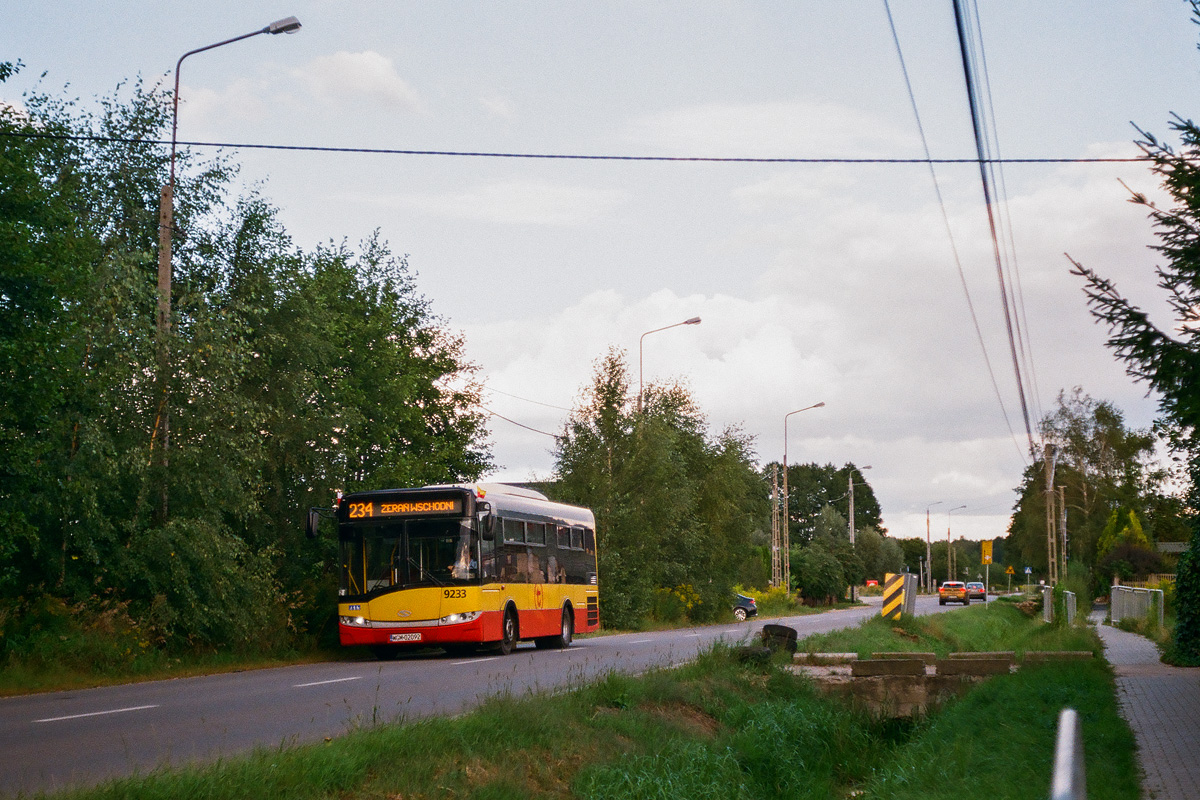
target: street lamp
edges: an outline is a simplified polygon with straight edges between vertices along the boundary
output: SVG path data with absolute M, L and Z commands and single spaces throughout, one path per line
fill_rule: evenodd
M 160 442 L 159 457 L 162 486 L 162 516 L 165 523 L 167 515 L 167 478 L 169 438 L 168 370 L 169 362 L 168 337 L 170 326 L 172 266 L 173 201 L 175 185 L 175 165 L 176 159 L 180 74 L 181 62 L 189 56 L 261 34 L 295 33 L 302 25 L 295 16 L 278 20 L 259 30 L 186 52 L 176 63 L 173 102 L 172 135 L 168 183 L 162 187 L 160 199 L 159 236 L 157 326 L 158 348 L 157 356 L 158 390 L 160 397 L 154 437 Z
M 968 506 L 961 505 L 947 511 L 948 521 L 947 533 L 948 553 L 948 580 L 953 580 L 953 569 L 954 565 L 953 550 L 951 541 L 950 522 L 951 515 L 953 511 L 964 509 Z
M 643 345 L 644 338 L 649 334 L 685 325 L 695 325 L 701 323 L 701 318 L 697 316 L 678 323 L 666 326 L 643 333 L 639 339 L 639 387 L 637 409 L 639 413 L 642 411 L 643 401 L 643 369 L 642 365 Z
M 788 485 L 787 438 L 787 420 L 792 415 L 816 408 L 824 407 L 826 403 L 822 401 L 810 406 L 787 413 L 784 418 L 784 439 L 783 472 L 784 479 L 783 490 L 783 541 L 782 545 L 784 570 L 783 581 L 785 591 L 790 591 L 790 511 Z
M 927 505 L 927 543 L 926 564 L 927 568 L 926 579 L 926 591 L 931 594 L 933 590 L 932 583 L 932 570 L 930 521 L 930 508 L 934 505 L 940 504 L 944 501 L 935 501 Z
M 848 493 L 849 503 L 849 539 L 852 552 L 855 545 L 854 502 L 853 467 L 849 471 L 849 489 Z M 856 586 L 852 583 L 850 589 L 850 602 L 856 601 Z M 862 470 L 868 470 L 872 468 L 870 464 L 858 469 Z

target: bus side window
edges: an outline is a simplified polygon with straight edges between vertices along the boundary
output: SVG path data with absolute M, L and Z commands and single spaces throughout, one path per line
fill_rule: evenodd
M 504 542 L 510 542 L 523 543 L 525 539 L 524 524 L 521 520 L 503 519 Z
M 571 547 L 574 549 L 583 549 L 584 545 L 583 541 L 584 529 L 577 527 L 571 527 Z
M 561 549 L 566 549 L 570 548 L 570 527 L 559 525 L 557 527 L 557 546 Z
M 583 547 L 588 554 L 593 555 L 596 553 L 596 547 L 594 531 L 590 528 L 585 528 L 583 531 Z
M 493 579 L 497 576 L 496 563 L 496 543 L 494 539 L 485 539 L 480 541 L 480 545 L 481 555 L 480 560 L 482 576 L 486 582 L 489 579 Z

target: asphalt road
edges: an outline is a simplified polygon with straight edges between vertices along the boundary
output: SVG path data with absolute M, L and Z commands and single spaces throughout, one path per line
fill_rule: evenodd
M 389 662 L 337 662 L 0 699 L 0 795 L 92 785 L 106 779 L 244 753 L 253 749 L 317 741 L 363 727 L 432 715 L 460 713 L 499 693 L 523 694 L 573 685 L 613 670 L 635 673 L 685 661 L 719 638 L 732 643 L 755 638 L 765 621 L 795 627 L 800 637 L 855 625 L 864 617 L 877 614 L 880 598 L 867 598 L 868 605 L 815 615 L 659 632 L 581 638 L 564 651 L 538 650 L 525 643 L 511 656 L 450 657 L 438 652 L 417 653 Z M 941 611 L 934 597 L 921 597 L 917 605 L 918 614 Z

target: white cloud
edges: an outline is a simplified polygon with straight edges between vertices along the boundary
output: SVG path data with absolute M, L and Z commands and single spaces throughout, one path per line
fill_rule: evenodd
M 181 85 L 179 110 L 181 138 L 195 138 L 191 135 L 184 136 L 182 130 L 195 131 L 211 130 L 223 120 L 259 121 L 266 116 L 266 105 L 263 99 L 268 87 L 265 82 L 246 79 L 240 79 L 219 90 Z
M 358 197 L 354 199 L 395 207 L 414 209 L 438 216 L 509 225 L 577 226 L 610 213 L 628 200 L 628 195 L 622 191 L 581 186 L 569 186 L 534 180 L 515 180 L 476 185 L 453 193 L 395 195 L 388 197 Z
M 873 114 L 832 103 L 780 101 L 748 104 L 728 104 L 712 103 L 675 109 L 633 121 L 625 137 L 633 143 L 688 155 L 779 157 L 891 155 L 900 147 L 911 148 L 915 143 L 912 136 L 893 129 Z
M 305 81 L 314 95 L 329 102 L 340 103 L 346 100 L 366 100 L 415 112 L 425 112 L 424 104 L 415 90 L 397 73 L 392 60 L 374 51 L 367 51 L 355 53 L 340 51 L 332 55 L 317 58 L 301 69 L 294 71 L 295 75 Z
M 508 120 L 514 118 L 516 113 L 514 105 L 510 98 L 499 95 L 490 95 L 479 99 L 480 106 L 491 115 Z

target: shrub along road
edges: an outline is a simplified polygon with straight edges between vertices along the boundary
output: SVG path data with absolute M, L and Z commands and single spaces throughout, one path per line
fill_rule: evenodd
M 854 625 L 864 618 L 878 614 L 879 598 L 868 598 L 869 605 L 812 615 L 697 628 L 591 637 L 577 641 L 566 651 L 537 650 L 525 643 L 511 656 L 448 657 L 439 651 L 412 654 L 392 662 L 337 662 L 0 699 L 0 745 L 6 754 L 0 765 L 0 793 L 11 794 L 86 785 L 159 767 L 233 756 L 256 748 L 315 741 L 374 725 L 437 714 L 457 714 L 475 707 L 483 698 L 505 692 L 517 695 L 577 684 L 612 671 L 638 673 L 652 667 L 681 663 L 720 638 L 730 642 L 755 637 L 765 621 L 794 626 L 801 637 Z M 919 614 L 941 612 L 934 596 L 917 600 Z

